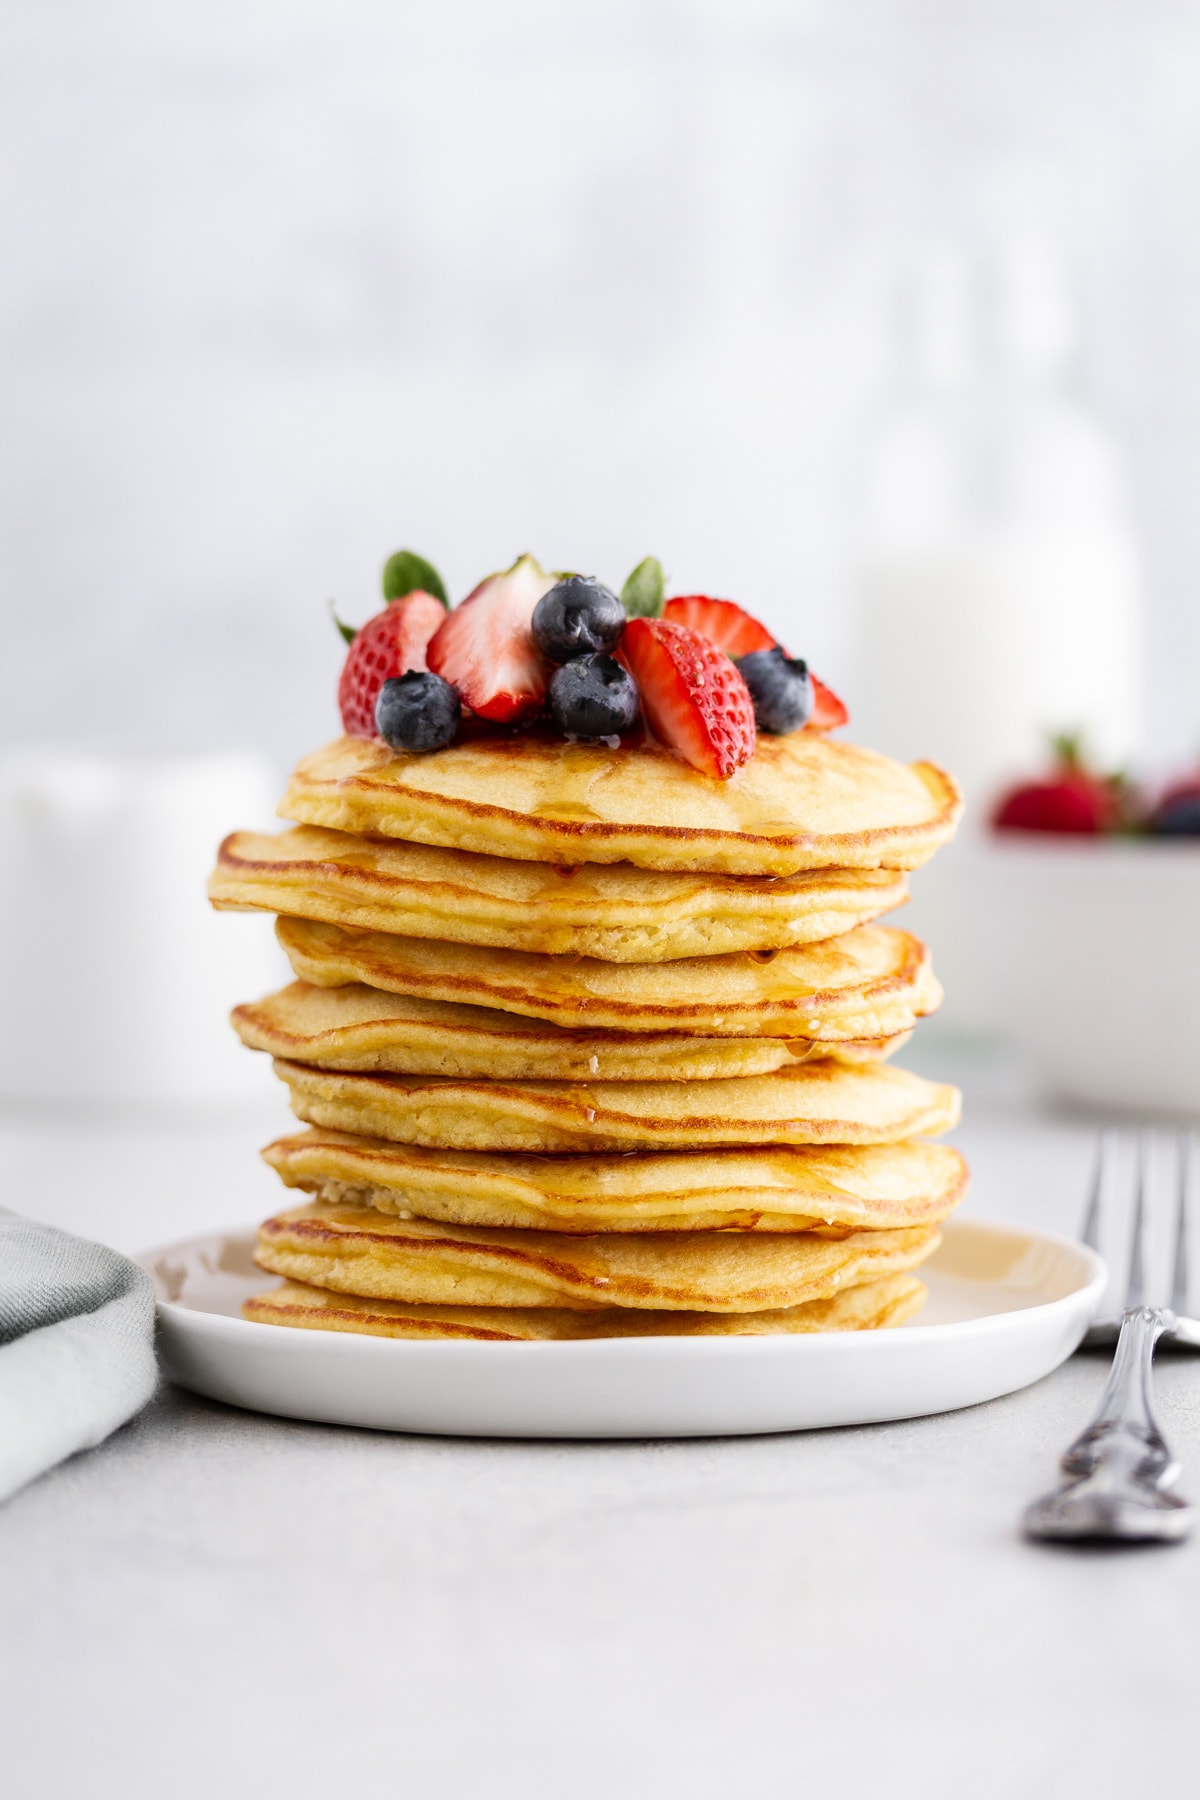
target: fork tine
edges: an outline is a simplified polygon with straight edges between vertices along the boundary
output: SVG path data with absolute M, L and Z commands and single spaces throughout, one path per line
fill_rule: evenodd
M 1115 1143 L 1115 1133 L 1106 1129 L 1099 1136 L 1093 1174 L 1088 1203 L 1080 1234 L 1082 1242 L 1099 1253 L 1101 1246 L 1102 1203 L 1107 1170 L 1113 1159 Z
M 1151 1133 L 1143 1133 L 1138 1141 L 1137 1152 L 1136 1198 L 1127 1286 L 1124 1304 L 1126 1310 L 1137 1309 L 1147 1304 L 1146 1295 L 1147 1274 L 1149 1265 L 1149 1226 L 1147 1200 L 1150 1166 L 1150 1157 L 1153 1138 Z
M 1189 1263 L 1189 1213 L 1195 1157 L 1195 1138 L 1189 1133 L 1181 1131 L 1178 1146 L 1178 1192 L 1170 1307 L 1179 1317 L 1192 1317 L 1194 1310 L 1190 1300 L 1191 1286 Z

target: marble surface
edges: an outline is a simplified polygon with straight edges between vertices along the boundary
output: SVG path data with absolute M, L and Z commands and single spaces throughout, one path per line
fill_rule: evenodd
M 725 1795 L 749 1790 L 899 1796 L 1118 1795 L 1145 1765 L 1148 1744 L 1162 1791 L 1188 1791 L 1200 1761 L 1200 1546 L 1111 1554 L 1026 1547 L 1014 1526 L 1099 1394 L 1104 1364 L 1082 1356 L 1033 1389 L 963 1413 L 880 1427 L 733 1441 L 589 1445 L 402 1438 L 259 1418 L 166 1389 L 138 1422 L 20 1494 L 0 1516 L 0 1681 L 6 1792 L 15 1796 L 250 1793 L 458 1796 Z M 278 1105 L 222 1120 L 5 1118 L 0 1126 L 0 1169 L 11 1204 L 129 1248 L 264 1212 L 275 1190 L 251 1152 L 285 1117 Z M 957 1134 L 977 1172 L 971 1211 L 1072 1228 L 1088 1169 L 1093 1127 L 1047 1117 L 968 1075 L 969 1123 Z M 1160 1418 L 1200 1494 L 1200 1363 L 1166 1360 L 1157 1377 Z

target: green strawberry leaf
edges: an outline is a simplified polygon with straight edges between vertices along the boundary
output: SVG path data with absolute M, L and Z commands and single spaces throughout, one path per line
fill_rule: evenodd
M 330 613 L 336 628 L 347 645 L 352 644 L 357 636 L 357 629 L 350 626 L 340 619 L 336 611 L 336 602 L 330 598 L 329 605 Z
M 1050 735 L 1051 749 L 1058 767 L 1065 772 L 1085 772 L 1088 761 L 1082 736 L 1078 731 L 1064 731 Z
M 665 576 L 661 563 L 655 557 L 647 557 L 631 572 L 622 589 L 620 597 L 628 615 L 632 617 L 658 618 L 662 615 L 665 593 Z
M 385 563 L 382 574 L 382 589 L 385 600 L 389 602 L 419 590 L 427 592 L 448 607 L 449 601 L 446 589 L 438 571 L 430 562 L 410 550 L 400 550 L 390 556 Z

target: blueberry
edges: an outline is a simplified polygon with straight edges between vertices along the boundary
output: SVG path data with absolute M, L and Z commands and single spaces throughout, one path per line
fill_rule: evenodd
M 552 677 L 549 688 L 549 703 L 556 724 L 565 736 L 588 739 L 614 737 L 632 727 L 640 710 L 638 690 L 630 673 L 613 658 L 602 654 L 580 656 L 560 667 Z
M 409 751 L 433 751 L 449 745 L 457 733 L 461 716 L 461 703 L 458 690 L 439 676 L 427 671 L 410 671 L 397 678 L 385 680 L 380 689 L 375 708 L 375 722 L 379 734 L 392 749 Z
M 540 650 L 552 662 L 564 664 L 580 656 L 610 651 L 616 643 L 627 620 L 625 608 L 617 596 L 593 578 L 573 575 L 561 580 L 538 600 L 532 616 L 532 634 Z
M 1172 836 L 1200 837 L 1200 790 L 1175 795 L 1162 802 L 1151 819 L 1151 829 L 1156 834 Z
M 735 660 L 753 700 L 756 724 L 759 730 L 769 734 L 787 734 L 803 726 L 812 712 L 814 701 L 813 687 L 806 663 L 803 659 L 788 657 L 780 645 L 769 650 L 753 652 Z

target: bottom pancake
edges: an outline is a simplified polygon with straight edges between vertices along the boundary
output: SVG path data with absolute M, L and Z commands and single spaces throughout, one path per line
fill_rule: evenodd
M 399 1338 L 452 1338 L 500 1341 L 579 1340 L 632 1336 L 767 1335 L 869 1330 L 897 1326 L 917 1312 L 927 1296 L 923 1282 L 900 1273 L 866 1283 L 828 1298 L 787 1308 L 748 1313 L 665 1312 L 609 1307 L 579 1312 L 549 1307 L 514 1308 L 417 1305 L 345 1295 L 290 1281 L 244 1302 L 243 1314 L 252 1321 L 283 1326 Z
M 256 1262 L 273 1274 L 360 1297 L 433 1305 L 586 1309 L 615 1306 L 669 1311 L 757 1312 L 806 1304 L 885 1275 L 908 1271 L 932 1253 L 941 1239 L 935 1226 L 822 1235 L 816 1233 L 664 1232 L 578 1236 L 542 1231 L 471 1228 L 390 1217 L 375 1210 L 333 1206 L 319 1202 L 273 1217 L 260 1226 Z
M 877 1146 L 819 1146 L 560 1156 L 427 1148 L 312 1128 L 269 1145 L 262 1154 L 288 1187 L 304 1189 L 331 1203 L 453 1224 L 576 1232 L 703 1230 L 804 1231 L 826 1226 L 884 1229 L 937 1222 L 962 1199 L 968 1174 L 961 1155 L 947 1146 L 919 1141 Z

